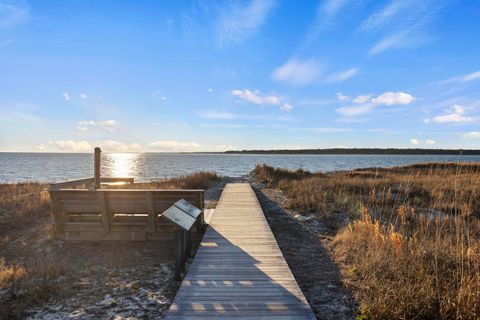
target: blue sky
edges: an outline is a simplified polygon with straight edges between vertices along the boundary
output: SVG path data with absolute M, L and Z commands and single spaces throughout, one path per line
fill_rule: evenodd
M 176 152 L 181 151 L 220 151 L 232 149 L 363 147 L 480 148 L 480 2 L 445 0 L 334 0 L 312 1 L 262 0 L 232 1 L 50 1 L 0 1 L 0 151 L 90 152 L 94 146 L 100 146 L 106 151 Z

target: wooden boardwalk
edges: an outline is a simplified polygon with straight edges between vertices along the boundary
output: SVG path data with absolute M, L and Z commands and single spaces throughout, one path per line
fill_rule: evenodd
M 222 194 L 212 219 L 193 261 L 172 305 L 167 314 L 167 319 L 305 319 L 316 319 L 312 311 L 286 263 L 266 220 L 256 196 L 249 184 L 227 184 Z

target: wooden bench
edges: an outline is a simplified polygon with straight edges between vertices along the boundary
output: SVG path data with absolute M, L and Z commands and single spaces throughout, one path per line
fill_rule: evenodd
M 162 219 L 162 213 L 180 199 L 184 199 L 202 210 L 202 214 L 199 216 L 193 237 L 194 240 L 200 240 L 199 234 L 204 230 L 204 219 L 203 215 L 204 203 L 204 190 L 169 190 L 147 189 L 74 189 L 77 185 L 70 183 L 52 185 L 49 191 L 51 200 L 52 215 L 55 226 L 55 235 L 57 239 L 68 240 L 134 240 L 138 241 L 153 240 L 174 240 L 176 227 L 166 219 Z M 88 180 L 87 184 L 92 181 Z

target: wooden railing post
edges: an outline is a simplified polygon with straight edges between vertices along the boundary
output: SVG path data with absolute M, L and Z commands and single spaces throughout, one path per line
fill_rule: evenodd
M 62 232 L 64 231 L 64 214 L 59 200 L 55 191 L 49 191 L 51 204 L 51 211 L 52 217 L 54 221 L 55 227 L 55 231 Z
M 101 165 L 101 150 L 99 147 L 95 147 L 94 152 L 94 188 L 96 189 L 100 189 L 101 187 L 100 171 Z

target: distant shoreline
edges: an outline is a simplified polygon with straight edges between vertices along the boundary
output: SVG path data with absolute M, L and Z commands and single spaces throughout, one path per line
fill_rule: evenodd
M 476 156 L 480 155 L 480 150 L 476 149 L 433 149 L 411 148 L 328 148 L 324 149 L 284 149 L 258 150 L 232 150 L 221 152 L 217 151 L 187 152 L 103 152 L 106 153 L 130 153 L 153 154 L 189 154 L 193 155 L 202 154 L 214 154 L 219 155 L 228 154 L 275 155 L 451 155 L 476 155 Z M 86 154 L 90 155 L 93 153 L 87 152 L 36 152 L 14 151 L 0 151 L 0 154 Z
M 396 148 L 330 148 L 326 149 L 306 149 L 292 150 L 288 149 L 282 150 L 250 150 L 226 151 L 225 154 L 283 154 L 296 155 L 294 154 L 303 155 L 460 155 L 480 155 L 480 150 L 470 149 L 431 149 L 409 148 L 404 149 Z

